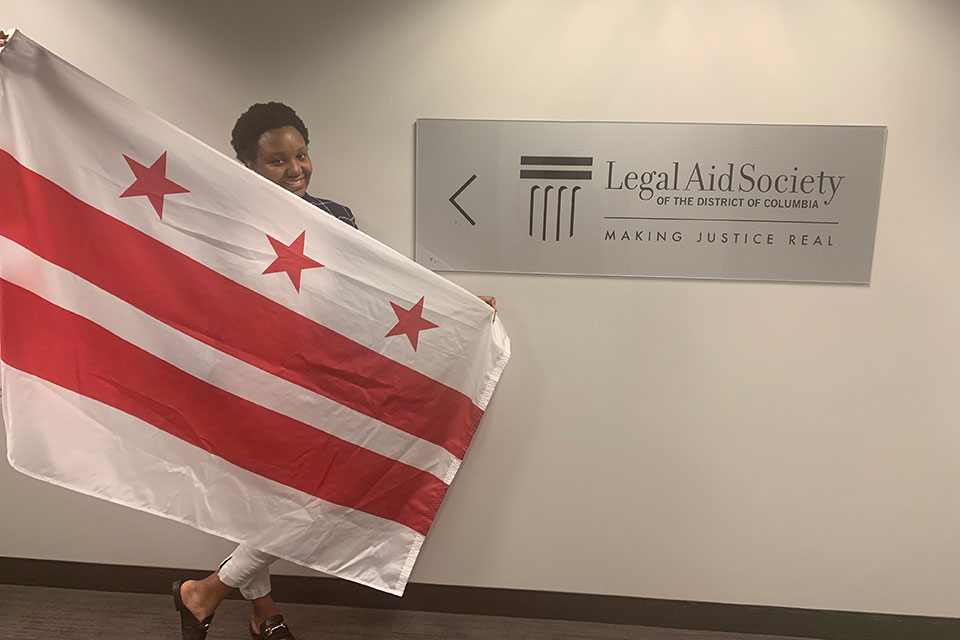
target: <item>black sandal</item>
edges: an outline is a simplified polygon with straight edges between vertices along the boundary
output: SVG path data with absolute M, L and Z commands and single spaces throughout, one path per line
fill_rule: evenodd
M 183 581 L 178 580 L 172 583 L 172 593 L 176 610 L 178 611 L 180 615 L 182 640 L 205 640 L 211 622 L 213 618 L 213 614 L 200 621 L 194 615 L 184 604 L 182 600 L 180 591 Z
M 260 633 L 256 633 L 252 628 L 248 626 L 251 637 L 255 640 L 296 640 L 284 621 L 282 615 L 275 615 L 264 621 L 260 626 Z

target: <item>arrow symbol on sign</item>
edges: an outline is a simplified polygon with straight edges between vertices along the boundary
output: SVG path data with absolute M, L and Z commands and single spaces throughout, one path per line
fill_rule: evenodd
M 475 173 L 449 198 L 450 203 L 463 215 L 470 224 L 475 226 L 476 223 L 455 200 L 477 177 Z

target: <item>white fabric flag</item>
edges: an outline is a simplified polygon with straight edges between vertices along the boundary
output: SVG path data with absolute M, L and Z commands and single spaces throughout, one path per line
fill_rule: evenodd
M 492 310 L 475 296 L 341 222 L 156 117 L 70 65 L 18 32 L 0 52 L 0 350 L 9 463 L 24 473 L 71 489 L 173 519 L 326 573 L 401 595 L 428 529 L 464 455 L 509 356 L 509 339 Z

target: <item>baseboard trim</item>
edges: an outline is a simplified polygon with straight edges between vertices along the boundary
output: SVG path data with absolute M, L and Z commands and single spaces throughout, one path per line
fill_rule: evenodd
M 694 630 L 731 632 L 840 640 L 953 640 L 960 638 L 960 618 L 912 616 L 669 600 L 602 595 L 410 583 L 403 598 L 397 598 L 346 581 L 325 577 L 273 576 L 273 593 L 276 600 L 283 602 L 369 608 L 594 622 Z M 172 580 L 185 577 L 198 578 L 206 575 L 204 571 L 5 557 L 0 557 L 0 583 L 20 585 L 126 592 L 167 594 Z

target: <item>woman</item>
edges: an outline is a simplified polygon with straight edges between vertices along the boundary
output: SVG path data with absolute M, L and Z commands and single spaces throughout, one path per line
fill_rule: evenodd
M 237 120 L 232 133 L 232 145 L 239 161 L 252 170 L 306 200 L 325 212 L 356 228 L 356 221 L 349 208 L 334 201 L 309 195 L 307 191 L 312 173 L 312 166 L 308 152 L 309 135 L 306 127 L 293 109 L 281 103 L 271 102 L 252 106 Z M 277 558 L 241 543 L 217 570 L 202 580 L 177 581 L 173 585 L 173 597 L 181 618 L 183 640 L 203 640 L 218 604 L 235 589 L 239 589 L 243 597 L 252 603 L 253 613 L 250 623 L 250 634 L 254 639 L 263 638 L 278 640 L 294 638 L 279 612 L 271 596 L 269 565 Z M 495 298 L 479 296 L 495 309 Z
M 239 117 L 233 129 L 231 142 L 238 160 L 249 168 L 351 226 L 356 227 L 355 219 L 349 208 L 333 201 L 308 195 L 307 191 L 312 173 L 312 167 L 307 148 L 309 137 L 307 129 L 293 109 L 281 103 L 272 102 L 264 104 L 255 104 Z M 243 597 L 252 603 L 253 613 L 250 623 L 250 633 L 253 638 L 288 639 L 294 638 L 284 622 L 270 594 L 269 565 L 277 558 L 242 544 L 220 566 L 218 570 L 200 581 L 175 582 L 173 586 L 174 601 L 181 617 L 183 640 L 204 640 L 215 610 L 222 600 L 235 589 L 239 589 Z

